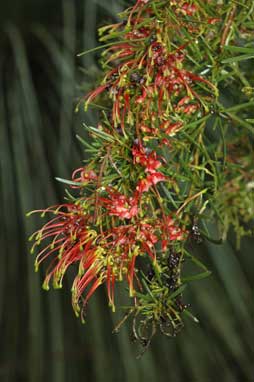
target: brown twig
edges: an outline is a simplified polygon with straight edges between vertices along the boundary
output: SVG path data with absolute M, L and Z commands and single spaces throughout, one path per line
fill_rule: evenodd
M 225 45 L 226 45 L 226 41 L 230 31 L 231 27 L 233 23 L 235 14 L 237 9 L 237 5 L 235 3 L 232 8 L 228 15 L 226 22 L 225 27 L 223 31 L 222 36 L 220 42 L 220 47 L 222 51 Z
M 181 211 L 185 208 L 188 203 L 207 192 L 208 189 L 207 188 L 202 190 L 201 191 L 194 195 L 186 199 L 182 206 L 177 210 L 176 215 L 179 215 Z
M 107 153 L 105 156 L 101 165 L 99 174 L 97 182 L 97 189 L 95 195 L 95 206 L 94 219 L 94 223 L 96 222 L 98 215 L 98 208 L 99 194 L 99 190 L 101 183 L 102 178 L 106 165 L 107 160 L 108 160 L 111 147 L 111 146 L 107 148 Z

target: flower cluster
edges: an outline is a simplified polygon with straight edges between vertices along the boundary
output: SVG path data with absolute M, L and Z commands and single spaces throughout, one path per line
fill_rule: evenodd
M 157 154 L 154 150 L 149 153 L 149 150 L 145 150 L 145 148 L 140 144 L 136 144 L 138 145 L 134 145 L 132 149 L 133 161 L 134 164 L 139 164 L 145 168 L 146 177 L 141 179 L 137 184 L 136 189 L 139 195 L 141 195 L 145 192 L 149 191 L 151 187 L 156 185 L 159 182 L 168 180 L 166 176 L 157 170 L 163 164 L 157 159 Z M 148 151 L 148 153 L 145 152 Z
M 220 185 L 217 179 L 221 161 L 214 145 L 208 144 L 209 140 L 205 135 L 206 122 L 219 106 L 217 84 L 214 79 L 218 72 L 217 63 L 209 49 L 208 42 L 220 53 L 224 41 L 228 38 L 228 28 L 223 26 L 222 19 L 227 13 L 222 5 L 219 13 L 216 0 L 209 1 L 210 6 L 202 7 L 199 1 L 137 0 L 134 5 L 121 14 L 123 20 L 119 23 L 101 28 L 99 32 L 101 39 L 108 46 L 102 55 L 102 65 L 105 73 L 100 85 L 84 97 L 85 109 L 97 98 L 103 112 L 97 127 L 86 127 L 93 140 L 89 147 L 92 158 L 87 165 L 74 171 L 71 180 L 67 182 L 75 195 L 68 194 L 69 202 L 39 212 L 54 214 L 53 218 L 30 238 L 35 241 L 32 251 L 43 242 L 44 246 L 35 259 L 36 270 L 45 259 L 51 259 L 43 287 L 48 290 L 51 278 L 55 287 L 60 288 L 67 269 L 73 265 L 77 272 L 72 288 L 72 304 L 77 315 L 81 310 L 83 318 L 88 300 L 100 285 L 106 284 L 109 304 L 114 311 L 116 306 L 114 292 L 116 283 L 127 282 L 131 303 L 129 314 L 134 314 L 133 327 L 134 337 L 147 346 L 158 327 L 166 335 L 175 335 L 182 326 L 181 315 L 189 309 L 182 299 L 184 285 L 181 274 L 191 235 L 193 214 L 201 215 L 206 211 L 210 212 Z M 201 242 L 199 227 L 195 222 L 195 234 Z M 137 328 L 137 318 L 140 314 L 141 318 Z M 222 35 L 221 41 L 216 37 Z
M 95 290 L 103 283 L 107 284 L 109 302 L 114 310 L 114 287 L 115 281 L 122 281 L 124 275 L 129 285 L 130 296 L 135 296 L 134 276 L 140 286 L 135 267 L 137 257 L 148 255 L 155 266 L 156 264 L 156 250 L 155 245 L 161 241 L 163 247 L 169 241 L 183 240 L 185 234 L 175 223 L 172 218 L 168 217 L 164 221 L 158 220 L 148 222 L 144 219 L 138 219 L 133 223 L 118 225 L 100 233 L 93 229 L 93 215 L 84 214 L 84 204 L 66 204 L 52 207 L 42 211 L 33 212 L 52 213 L 56 216 L 31 236 L 31 240 L 35 240 L 32 251 L 50 238 L 50 243 L 45 245 L 36 258 L 35 265 L 37 271 L 40 264 L 48 258 L 52 258 L 43 285 L 44 289 L 49 290 L 49 283 L 52 277 L 54 288 L 61 288 L 64 276 L 68 268 L 73 265 L 78 265 L 78 274 L 74 280 L 72 290 L 73 296 L 72 300 L 74 309 L 78 315 L 80 302 L 84 307 Z M 120 220 L 125 219 L 130 219 L 130 215 L 123 214 L 121 208 L 116 207 L 112 207 L 110 214 L 118 216 Z M 122 195 L 117 195 L 120 200 Z M 81 297 L 86 293 L 85 298 Z
M 101 199 L 106 207 L 108 211 L 109 215 L 116 216 L 120 218 L 121 219 L 130 219 L 138 214 L 138 199 L 136 194 L 136 196 L 127 198 L 126 196 L 118 192 L 110 190 L 108 194 L 109 198 L 105 199 L 107 198 Z

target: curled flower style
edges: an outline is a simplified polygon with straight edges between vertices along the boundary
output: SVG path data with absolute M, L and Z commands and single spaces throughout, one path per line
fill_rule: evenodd
M 32 252 L 34 251 L 35 247 L 40 245 L 49 239 L 50 239 L 50 243 L 45 245 L 45 246 L 38 254 L 35 261 L 35 267 L 37 271 L 41 263 L 49 257 L 53 258 L 51 261 L 43 286 L 45 289 L 49 289 L 49 281 L 53 276 L 53 283 L 55 288 L 61 288 L 64 275 L 67 269 L 70 265 L 74 264 L 80 260 L 81 249 L 93 240 L 94 232 L 86 229 L 87 225 L 91 220 L 91 216 L 85 214 L 82 208 L 78 205 L 72 204 L 71 203 L 47 208 L 49 209 L 34 212 L 42 212 L 44 216 L 47 213 L 52 213 L 56 216 L 30 237 L 36 241 L 32 248 Z
M 72 188 L 80 188 L 81 185 L 84 185 L 90 182 L 93 182 L 97 180 L 98 178 L 96 174 L 93 170 L 88 170 L 87 168 L 83 168 L 83 167 L 75 170 L 72 175 L 72 180 L 77 183 L 77 186 L 75 185 L 72 186 Z

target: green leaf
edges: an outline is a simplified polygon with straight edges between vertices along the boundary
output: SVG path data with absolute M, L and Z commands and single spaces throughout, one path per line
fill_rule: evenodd
M 205 271 L 207 272 L 203 272 L 196 275 L 185 277 L 182 278 L 183 282 L 187 282 L 199 280 L 209 277 L 212 273 L 211 271 Z
M 92 146 L 92 145 L 87 142 L 81 137 L 78 135 L 76 135 L 76 137 L 81 144 L 89 149 L 94 150 L 96 149 Z
M 225 64 L 229 64 L 242 61 L 245 60 L 251 59 L 254 58 L 254 52 L 250 54 L 245 54 L 238 56 L 233 57 L 226 59 L 222 60 L 221 63 Z
M 185 250 L 184 251 L 185 256 L 189 257 L 194 264 L 198 266 L 198 267 L 202 269 L 206 272 L 208 271 L 207 267 L 199 260 L 195 257 Z
M 254 54 L 254 48 L 245 47 L 241 47 L 237 46 L 228 45 L 223 48 L 226 50 L 228 50 L 234 52 L 250 54 Z
M 144 278 L 143 277 L 142 282 L 143 284 L 148 293 L 154 302 L 156 302 L 156 299 L 153 294 L 149 287 Z
M 188 285 L 184 284 L 182 285 L 175 291 L 171 294 L 170 294 L 169 298 L 172 300 L 184 291 L 187 286 Z
M 107 141 L 110 142 L 114 142 L 114 138 L 110 135 L 106 133 L 103 131 L 91 126 L 88 126 L 84 123 L 83 125 L 86 129 L 87 130 L 92 133 L 96 135 L 102 139 Z
M 99 50 L 101 50 L 114 45 L 116 44 L 115 40 L 114 42 L 112 42 L 98 46 L 94 48 L 81 52 L 82 53 L 77 54 L 77 57 L 81 57 L 91 53 L 93 53 Z M 120 41 L 117 43 L 125 43 L 128 41 L 126 40 L 122 40 L 124 41 Z
M 78 186 L 76 185 L 83 186 L 84 184 L 85 183 L 77 182 L 73 181 L 57 177 L 55 179 L 60 182 L 65 184 L 69 185 Z
M 165 194 L 176 209 L 178 208 L 178 206 L 172 196 L 171 193 L 162 182 L 160 185 L 161 190 L 162 189 L 163 190 Z
M 183 314 L 184 314 L 190 318 L 196 323 L 200 323 L 199 322 L 198 318 L 193 315 L 190 311 L 186 310 L 184 310 Z

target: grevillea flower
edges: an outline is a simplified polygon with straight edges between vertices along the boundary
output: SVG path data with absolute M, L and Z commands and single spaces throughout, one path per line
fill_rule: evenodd
M 181 12 L 185 15 L 192 16 L 197 12 L 197 8 L 195 4 L 193 4 L 185 2 L 181 7 Z
M 139 145 L 134 145 L 132 149 L 133 161 L 134 164 L 139 164 L 145 167 L 145 172 L 151 173 L 155 173 L 157 169 L 161 166 L 161 162 L 157 159 L 157 153 L 154 151 L 146 153 L 145 149 L 142 145 L 138 144 Z
M 212 25 L 217 23 L 222 21 L 221 20 L 220 18 L 209 18 L 207 22 Z
M 38 254 L 35 261 L 35 267 L 37 271 L 40 265 L 40 264 L 48 258 L 51 258 L 51 262 L 43 285 L 45 289 L 49 289 L 49 280 L 53 277 L 54 288 L 55 287 L 61 288 L 64 275 L 69 266 L 79 261 L 82 253 L 81 248 L 86 248 L 91 242 L 93 240 L 94 232 L 86 229 L 87 225 L 91 220 L 91 216 L 85 214 L 81 206 L 70 203 L 51 207 L 45 210 L 35 211 L 33 212 L 40 212 L 44 215 L 47 213 L 52 213 L 57 216 L 47 223 L 38 231 L 31 236 L 31 240 L 34 239 L 35 243 L 32 248 L 32 252 L 34 251 L 35 247 L 40 245 L 49 239 L 50 239 L 50 243 L 45 245 L 45 246 Z
M 72 175 L 72 180 L 75 182 L 77 182 L 77 186 L 73 185 L 72 188 L 81 188 L 79 187 L 83 184 L 84 185 L 90 182 L 93 182 L 97 180 L 98 178 L 95 172 L 92 170 L 87 169 L 82 167 L 75 170 Z
M 164 216 L 163 221 L 162 219 L 160 227 L 162 234 L 162 247 L 163 251 L 167 250 L 170 243 L 170 242 L 181 241 L 185 241 L 187 237 L 187 231 L 180 228 L 176 223 L 172 216 Z
M 127 198 L 125 195 L 121 194 L 118 192 L 111 190 L 109 190 L 108 194 L 109 198 L 100 198 L 100 199 L 103 203 L 107 209 L 109 213 L 109 215 L 116 216 L 122 219 L 130 219 L 138 214 L 138 200 L 137 196 Z
M 182 128 L 183 124 L 182 122 L 172 122 L 171 120 L 167 120 L 161 124 L 160 129 L 166 133 L 164 134 L 170 135 L 168 136 L 173 136 Z
M 218 97 L 218 90 L 213 82 L 220 68 L 221 57 L 214 58 L 209 49 L 208 42 L 221 54 L 221 43 L 228 40 L 234 29 L 226 5 L 218 16 L 227 15 L 227 27 L 221 31 L 222 22 L 217 17 L 217 2 L 209 2 L 203 8 L 201 2 L 178 0 L 163 1 L 137 0 L 134 5 L 121 14 L 122 22 L 99 29 L 100 40 L 107 45 L 102 57 L 105 73 L 100 85 L 83 98 L 85 109 L 96 99 L 96 103 L 101 103 L 97 127 L 86 127 L 93 141 L 88 147 L 92 157 L 86 166 L 78 168 L 67 183 L 70 187 L 65 204 L 38 211 L 43 214 L 52 213 L 54 217 L 30 238 L 35 241 L 31 251 L 42 245 L 35 262 L 36 271 L 43 261 L 50 261 L 43 287 L 48 290 L 51 280 L 55 288 L 62 287 L 64 276 L 70 266 L 75 273 L 72 288 L 72 302 L 75 313 L 84 315 L 87 303 L 99 286 L 105 284 L 110 307 L 115 310 L 115 286 L 120 282 L 127 283 L 131 305 L 129 314 L 134 313 L 133 336 L 148 345 L 157 328 L 168 335 L 175 335 L 182 326 L 181 314 L 187 307 L 182 301 L 182 261 L 186 253 L 193 210 L 204 212 L 209 201 L 207 195 L 213 192 L 212 182 L 221 166 L 221 154 L 214 153 L 214 147 L 206 150 L 207 139 L 203 139 L 205 124 Z M 221 113 L 217 113 L 215 126 L 219 120 Z M 213 188 L 216 196 L 218 184 Z M 151 333 L 146 339 L 146 335 L 151 327 Z M 217 35 L 222 32 L 220 43 Z
M 154 172 L 150 174 L 145 178 L 137 182 L 136 190 L 137 190 L 139 194 L 143 194 L 145 192 L 149 191 L 149 189 L 153 186 L 154 186 L 159 182 L 168 180 L 167 179 L 167 177 L 161 173 L 159 172 Z
M 73 172 L 70 187 L 86 193 L 73 202 L 53 207 L 41 212 L 55 214 L 54 218 L 32 236 L 35 241 L 34 250 L 36 246 L 46 243 L 37 256 L 35 264 L 37 269 L 44 260 L 49 259 L 50 263 L 44 283 L 44 288 L 48 289 L 51 278 L 55 287 L 61 287 L 64 275 L 70 266 L 77 266 L 78 273 L 74 280 L 72 290 L 73 309 L 78 313 L 80 304 L 85 306 L 89 298 L 101 284 L 106 283 L 110 305 L 114 308 L 114 289 L 116 281 L 121 281 L 125 275 L 128 282 L 131 296 L 135 295 L 135 279 L 140 286 L 136 269 L 136 260 L 138 256 L 148 256 L 154 265 L 156 257 L 156 245 L 161 241 L 163 249 L 165 241 L 178 241 L 182 239 L 182 231 L 164 217 L 162 212 L 155 211 L 155 217 L 149 212 L 147 216 L 149 223 L 143 218 L 151 208 L 145 209 L 149 201 L 151 188 L 162 182 L 168 181 L 168 177 L 157 170 L 163 167 L 164 159 L 159 156 L 156 151 L 146 148 L 144 143 L 147 136 L 160 138 L 160 132 L 172 135 L 182 128 L 183 122 L 165 119 L 168 109 L 169 102 L 178 102 L 176 110 L 188 114 L 190 110 L 182 109 L 195 104 L 195 99 L 199 98 L 198 89 L 192 89 L 196 81 L 209 83 L 200 77 L 195 76 L 182 68 L 185 57 L 183 45 L 173 51 L 167 51 L 165 44 L 154 36 L 155 26 L 159 37 L 164 30 L 152 22 L 148 25 L 139 27 L 139 23 L 150 17 L 151 9 L 146 7 L 150 1 L 139 0 L 130 11 L 127 24 L 131 26 L 125 33 L 126 42 L 120 42 L 107 48 L 104 54 L 107 65 L 114 65 L 106 74 L 102 84 L 85 97 L 85 109 L 97 97 L 107 91 L 112 103 L 112 111 L 110 117 L 111 126 L 99 123 L 98 134 L 106 128 L 106 134 L 111 134 L 111 128 L 116 131 L 121 128 L 122 136 L 127 136 L 125 131 L 130 126 L 134 126 L 134 116 L 133 109 L 138 108 L 135 112 L 137 116 L 136 129 L 143 134 L 138 140 L 138 144 L 133 142 L 131 151 L 133 170 L 136 174 L 136 178 L 131 188 L 122 182 L 122 186 L 108 182 L 104 172 L 108 171 L 105 166 L 110 160 L 119 177 L 118 165 L 111 157 L 115 151 L 114 147 L 108 148 L 106 156 L 101 164 L 96 167 L 93 163 L 100 163 L 100 159 L 85 167 L 79 168 Z M 195 7 L 183 2 L 182 11 L 191 16 Z M 115 31 L 123 27 L 122 22 L 104 29 Z M 143 39 L 153 39 L 148 47 L 143 44 Z M 115 183 L 115 176 L 111 170 L 108 177 Z M 127 85 L 127 81 L 136 89 L 134 93 Z M 158 111 L 153 107 L 154 99 L 158 104 Z M 102 181 L 107 186 L 101 188 Z M 136 55 L 138 47 L 140 53 Z
M 138 164 L 144 167 L 145 171 L 148 175 L 144 178 L 138 181 L 136 188 L 137 192 L 141 195 L 145 192 L 149 191 L 150 187 L 155 185 L 159 182 L 167 180 L 167 177 L 163 174 L 157 171 L 157 170 L 162 164 L 158 159 L 157 153 L 154 151 L 145 150 L 145 148 L 141 144 L 137 144 L 132 147 L 133 163 Z

